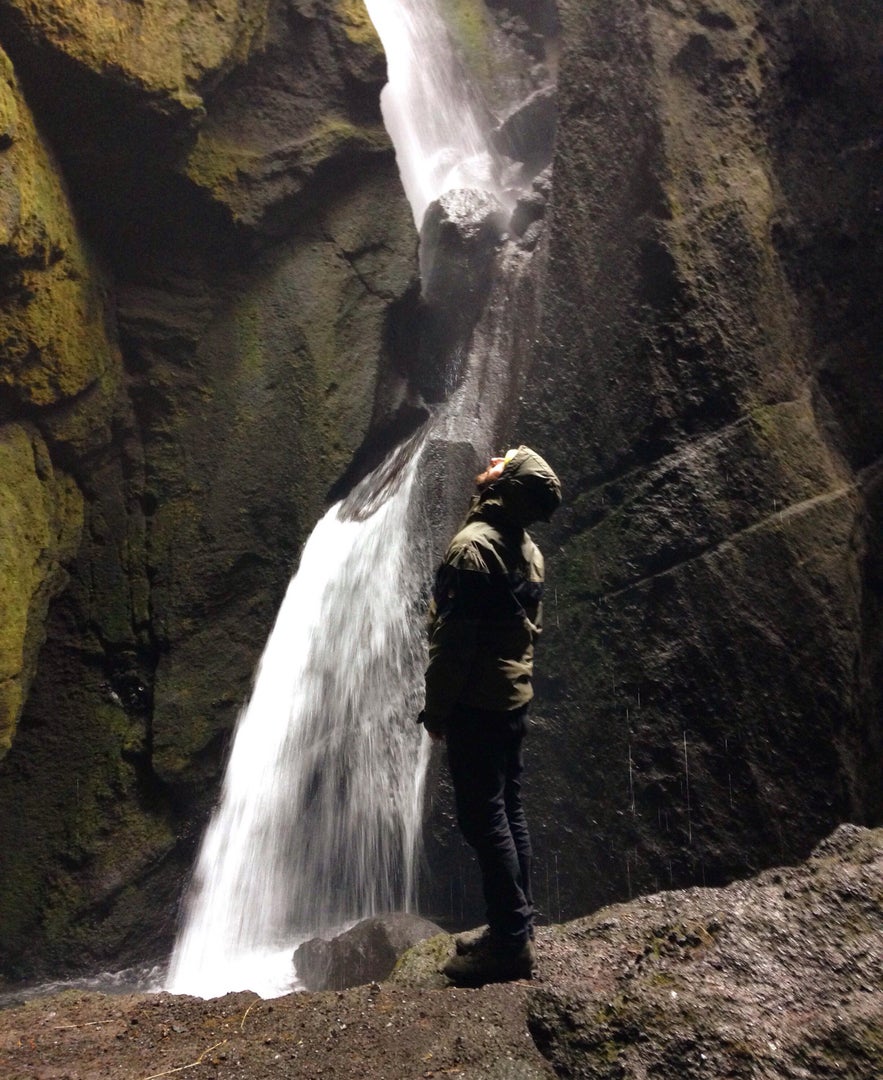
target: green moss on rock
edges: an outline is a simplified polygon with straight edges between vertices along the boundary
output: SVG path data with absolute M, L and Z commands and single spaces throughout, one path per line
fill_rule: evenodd
M 222 130 L 215 131 L 209 125 L 201 130 L 185 165 L 185 173 L 189 180 L 208 193 L 214 201 L 226 206 L 236 220 L 250 221 L 255 213 L 254 185 L 269 184 L 268 190 L 278 182 L 280 150 L 276 147 L 250 146 L 234 140 Z M 317 169 L 335 159 L 389 151 L 391 143 L 385 129 L 379 124 L 358 125 L 342 116 L 330 114 L 315 123 L 303 136 L 289 144 L 284 151 L 286 177 L 270 200 L 297 194 Z
M 79 0 L 75 5 L 63 0 L 11 0 L 10 4 L 25 22 L 31 35 L 47 42 L 78 64 L 102 76 L 140 87 L 160 106 L 171 104 L 190 112 L 202 110 L 201 83 L 208 76 L 245 61 L 262 40 L 267 24 L 268 0 L 215 0 L 211 3 L 192 3 L 187 0 L 142 0 L 138 3 L 107 4 L 102 0 Z
M 303 163 L 314 167 L 324 161 L 344 153 L 355 152 L 384 152 L 390 149 L 389 137 L 383 125 L 375 124 L 358 126 L 342 117 L 332 115 L 324 118 L 315 126 L 303 141 Z
M 438 989 L 448 985 L 448 980 L 441 972 L 441 968 L 454 952 L 453 938 L 447 934 L 439 934 L 420 942 L 405 952 L 398 960 L 388 981 L 398 986 L 416 989 Z
M 259 151 L 252 150 L 227 138 L 202 130 L 198 135 L 195 145 L 189 156 L 186 169 L 188 177 L 200 187 L 205 189 L 220 201 L 226 201 L 224 193 L 235 187 L 243 178 L 255 172 L 259 168 L 262 156 Z
M 441 0 L 440 9 L 456 46 L 462 54 L 466 67 L 472 75 L 480 80 L 488 80 L 494 66 L 490 36 L 491 30 L 491 22 L 484 3 L 477 3 L 472 0 Z
M 133 761 L 144 752 L 146 735 L 143 723 L 128 716 L 119 704 L 101 695 L 97 672 L 86 672 L 80 685 L 72 689 L 56 704 L 65 714 L 66 723 L 52 727 L 23 726 L 15 747 L 17 768 L 0 791 L 0 809 L 8 842 L 3 846 L 0 882 L 0 916 L 5 931 L 0 956 L 9 971 L 30 969 L 29 941 L 40 940 L 42 956 L 56 966 L 77 955 L 79 963 L 107 948 L 107 939 L 117 939 L 109 948 L 117 950 L 136 931 L 137 921 L 131 919 L 131 893 L 147 867 L 166 856 L 176 841 L 168 819 L 145 805 Z M 28 783 L 27 776 L 40 776 L 40 784 Z M 58 652 L 52 659 L 64 662 Z
M 8 751 L 36 664 L 37 652 L 43 638 L 43 626 L 50 599 L 64 584 L 63 562 L 71 557 L 79 539 L 83 518 L 83 500 L 73 481 L 53 471 L 45 445 L 36 433 L 16 424 L 0 427 L 0 608 L 4 614 L 0 624 L 0 756 Z
M 0 253 L 3 257 L 4 302 L 0 308 L 0 339 L 5 361 L 0 372 L 0 386 L 8 388 L 18 400 L 44 408 L 75 397 L 97 381 L 117 375 L 119 363 L 108 341 L 98 276 L 78 236 L 68 198 L 53 159 L 39 135 L 5 54 L 0 65 L 0 121 L 12 142 L 0 152 Z
M 367 47 L 379 54 L 383 55 L 383 46 L 365 7 L 363 0 L 337 0 L 335 7 L 335 16 L 344 29 L 348 41 L 353 45 L 360 48 Z

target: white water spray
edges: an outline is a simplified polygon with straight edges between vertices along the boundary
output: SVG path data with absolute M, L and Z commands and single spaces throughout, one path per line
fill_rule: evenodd
M 403 185 L 419 231 L 428 204 L 454 188 L 475 188 L 495 194 L 505 203 L 499 180 L 499 162 L 490 144 L 490 121 L 471 92 L 467 76 L 457 58 L 435 0 L 366 0 L 366 7 L 383 44 L 387 59 L 388 82 L 381 94 L 381 106 L 385 124 L 394 144 Z
M 252 698 L 240 717 L 219 804 L 200 849 L 183 928 L 173 955 L 167 984 L 169 990 L 208 997 L 243 988 L 273 997 L 296 987 L 291 952 L 304 939 L 376 912 L 409 908 L 413 900 L 425 747 L 416 723 L 422 655 L 419 623 L 412 610 L 424 571 L 408 542 L 407 516 L 416 458 L 394 477 L 399 488 L 362 520 L 346 517 L 346 504 L 335 505 L 318 524 L 306 546 L 259 665 Z

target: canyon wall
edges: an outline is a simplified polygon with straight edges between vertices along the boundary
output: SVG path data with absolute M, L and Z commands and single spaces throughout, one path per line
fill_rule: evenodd
M 0 3 L 2 80 L 3 366 L 0 375 L 0 559 L 4 613 L 0 657 L 0 828 L 2 971 L 12 975 L 157 956 L 168 947 L 180 892 L 220 779 L 227 740 L 301 546 L 369 427 L 377 382 L 386 363 L 389 309 L 406 294 L 416 273 L 416 237 L 377 104 L 386 71 L 381 46 L 360 3 L 259 2 L 29 3 Z
M 377 106 L 385 59 L 359 0 L 144 0 L 140 3 L 0 0 L 0 222 L 3 360 L 0 376 L 0 810 L 0 971 L 8 978 L 161 957 L 171 941 L 178 898 L 220 779 L 226 743 L 301 545 L 326 502 L 425 414 L 412 386 L 427 388 L 433 375 L 406 369 L 415 350 L 416 236 Z M 498 438 L 531 442 L 561 471 L 567 502 L 550 526 L 537 530 L 550 573 L 526 791 L 535 831 L 537 904 L 549 918 L 567 918 L 645 890 L 726 880 L 805 855 L 839 821 L 881 821 L 881 490 L 879 26 L 874 4 L 759 0 L 559 0 L 558 6 L 494 0 L 487 11 L 449 0 L 461 48 L 483 67 L 476 11 L 539 63 L 559 58 L 557 143 L 544 234 L 540 207 L 518 243 L 535 253 L 526 297 L 543 312 L 535 337 L 519 340 L 520 418 Z M 434 770 L 422 903 L 426 914 L 452 923 L 481 916 L 470 858 L 452 832 L 443 768 Z
M 875 5 L 777 2 L 564 2 L 557 153 L 542 339 L 524 400 L 519 436 L 542 447 L 562 473 L 566 504 L 543 535 L 550 575 L 532 762 L 540 907 L 556 918 L 612 898 L 675 885 L 724 882 L 759 867 L 802 858 L 837 821 L 878 822 L 881 814 L 880 517 L 883 385 L 880 364 L 880 25 Z

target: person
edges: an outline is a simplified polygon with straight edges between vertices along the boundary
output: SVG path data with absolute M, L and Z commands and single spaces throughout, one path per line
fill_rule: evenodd
M 523 445 L 499 458 L 492 458 L 488 469 L 476 477 L 477 491 L 462 527 L 455 535 L 436 574 L 429 613 L 429 649 L 425 706 L 418 719 L 434 739 L 445 739 L 459 828 L 478 858 L 487 915 L 486 932 L 457 939 L 457 952 L 442 969 L 453 982 L 469 985 L 529 977 L 534 967 L 533 912 L 530 879 L 531 844 L 521 799 L 522 747 L 532 689 L 534 644 L 540 632 L 544 565 L 542 555 L 525 528 L 537 520 L 548 520 L 561 501 L 561 485 L 555 473 L 537 452 Z

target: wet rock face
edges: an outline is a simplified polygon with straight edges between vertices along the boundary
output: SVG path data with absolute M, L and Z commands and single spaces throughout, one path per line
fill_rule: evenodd
M 523 187 L 550 164 L 553 156 L 557 114 L 557 96 L 554 86 L 545 86 L 530 95 L 514 110 L 502 119 L 494 134 L 495 143 L 500 153 L 518 164 L 513 180 Z
M 505 210 L 494 196 L 480 190 L 458 189 L 444 194 L 428 208 L 422 230 L 420 256 L 421 286 L 423 295 L 428 304 L 461 303 L 472 296 L 470 307 L 476 318 L 482 309 L 480 290 L 486 289 L 494 252 L 499 244 L 506 222 Z
M 561 30 L 555 0 L 488 0 L 487 6 L 492 9 L 501 10 L 505 17 L 523 20 L 531 30 L 545 38 L 554 37 Z
M 420 255 L 421 301 L 421 334 L 414 382 L 427 401 L 441 401 L 461 377 L 460 365 L 471 334 L 487 303 L 494 275 L 494 259 L 506 225 L 507 213 L 496 197 L 478 190 L 459 189 L 447 193 L 430 205 L 426 212 L 421 232 Z
M 690 1080 L 694 1077 L 769 1075 L 786 1078 L 840 1076 L 854 1080 L 872 1080 L 883 1066 L 879 1005 L 881 992 L 880 951 L 883 941 L 881 910 L 875 899 L 883 880 L 882 834 L 846 825 L 821 845 L 804 866 L 774 870 L 724 889 L 665 893 L 606 909 L 595 916 L 554 929 L 548 952 L 576 945 L 580 951 L 548 978 L 548 984 L 530 993 L 528 1008 L 530 1033 L 558 1075 L 626 1080 L 650 1075 L 667 1080 Z
M 728 880 L 750 868 L 802 855 L 839 820 L 880 820 L 880 410 L 855 409 L 855 394 L 877 402 L 881 384 L 868 366 L 879 353 L 879 322 L 868 294 L 880 288 L 879 266 L 857 252 L 879 249 L 880 222 L 869 173 L 879 162 L 879 75 L 868 29 L 874 5 L 787 4 L 578 4 L 560 4 L 564 39 L 543 347 L 523 396 L 519 436 L 539 448 L 562 475 L 566 505 L 536 537 L 547 554 L 546 632 L 540 645 L 527 792 L 535 826 L 538 904 L 557 918 L 611 898 L 663 886 Z

